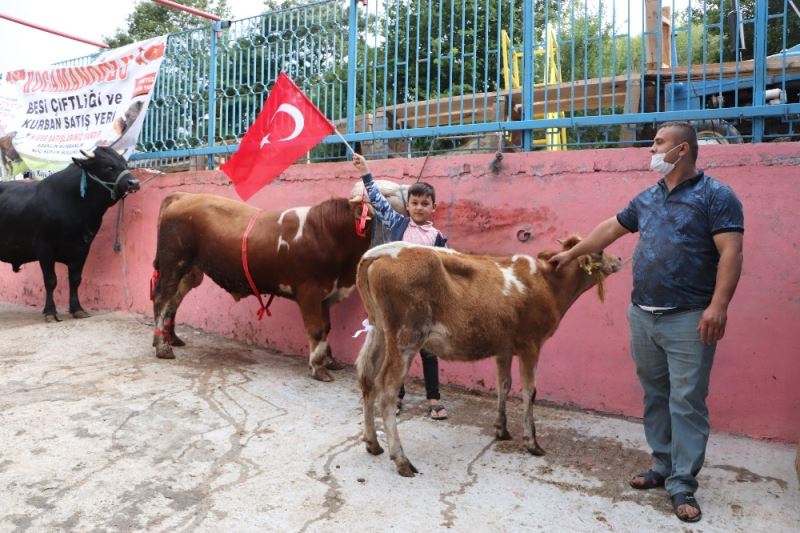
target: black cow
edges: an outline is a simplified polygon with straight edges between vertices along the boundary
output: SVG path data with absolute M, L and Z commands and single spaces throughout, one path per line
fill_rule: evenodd
M 93 240 L 101 225 L 104 212 L 128 193 L 139 189 L 139 183 L 127 169 L 126 161 L 111 148 L 99 147 L 92 153 L 81 152 L 85 159 L 73 158 L 73 164 L 39 182 L 12 182 L 0 183 L 0 261 L 11 263 L 14 272 L 18 272 L 22 264 L 38 260 L 43 274 L 46 296 L 45 306 L 43 312 L 47 321 L 59 320 L 53 298 L 53 292 L 57 284 L 54 263 L 59 262 L 68 266 L 70 294 L 69 310 L 74 318 L 84 318 L 89 316 L 81 307 L 78 296 L 82 270 Z

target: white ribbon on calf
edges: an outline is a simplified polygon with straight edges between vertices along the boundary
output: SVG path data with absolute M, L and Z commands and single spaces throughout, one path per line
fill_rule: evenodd
M 362 329 L 356 331 L 352 336 L 352 338 L 356 338 L 360 336 L 360 334 L 365 333 L 369 333 L 373 328 L 374 330 L 374 326 L 369 323 L 368 319 L 364 319 L 362 322 Z

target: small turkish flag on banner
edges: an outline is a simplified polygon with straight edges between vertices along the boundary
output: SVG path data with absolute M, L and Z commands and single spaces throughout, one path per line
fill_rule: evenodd
M 268 97 L 261 112 L 243 137 L 238 150 L 221 168 L 232 181 L 239 196 L 246 201 L 260 189 L 273 181 L 284 170 L 335 130 L 334 126 L 294 83 L 285 73 L 281 72 Z

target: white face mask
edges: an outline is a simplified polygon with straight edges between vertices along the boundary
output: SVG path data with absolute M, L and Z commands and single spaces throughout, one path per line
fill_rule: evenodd
M 677 148 L 678 148 L 684 143 L 682 143 L 665 153 L 661 153 L 653 154 L 651 158 L 650 168 L 655 172 L 665 175 L 669 174 L 674 168 L 677 163 L 683 156 L 679 157 L 673 164 L 665 161 L 665 156 Z

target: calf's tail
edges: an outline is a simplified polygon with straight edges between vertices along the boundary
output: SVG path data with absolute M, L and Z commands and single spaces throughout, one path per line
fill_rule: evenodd
M 357 277 L 357 287 L 368 316 L 369 326 L 364 343 L 359 353 L 356 363 L 357 376 L 364 398 L 373 397 L 375 378 L 382 364 L 385 348 L 383 324 L 380 318 L 381 314 L 377 302 L 370 291 L 369 276 L 369 267 L 373 260 L 369 259 L 362 259 L 358 266 Z
M 367 334 L 364 344 L 359 353 L 356 363 L 357 375 L 362 394 L 365 398 L 373 396 L 375 387 L 375 379 L 378 371 L 381 367 L 383 359 L 383 330 L 373 326 Z

